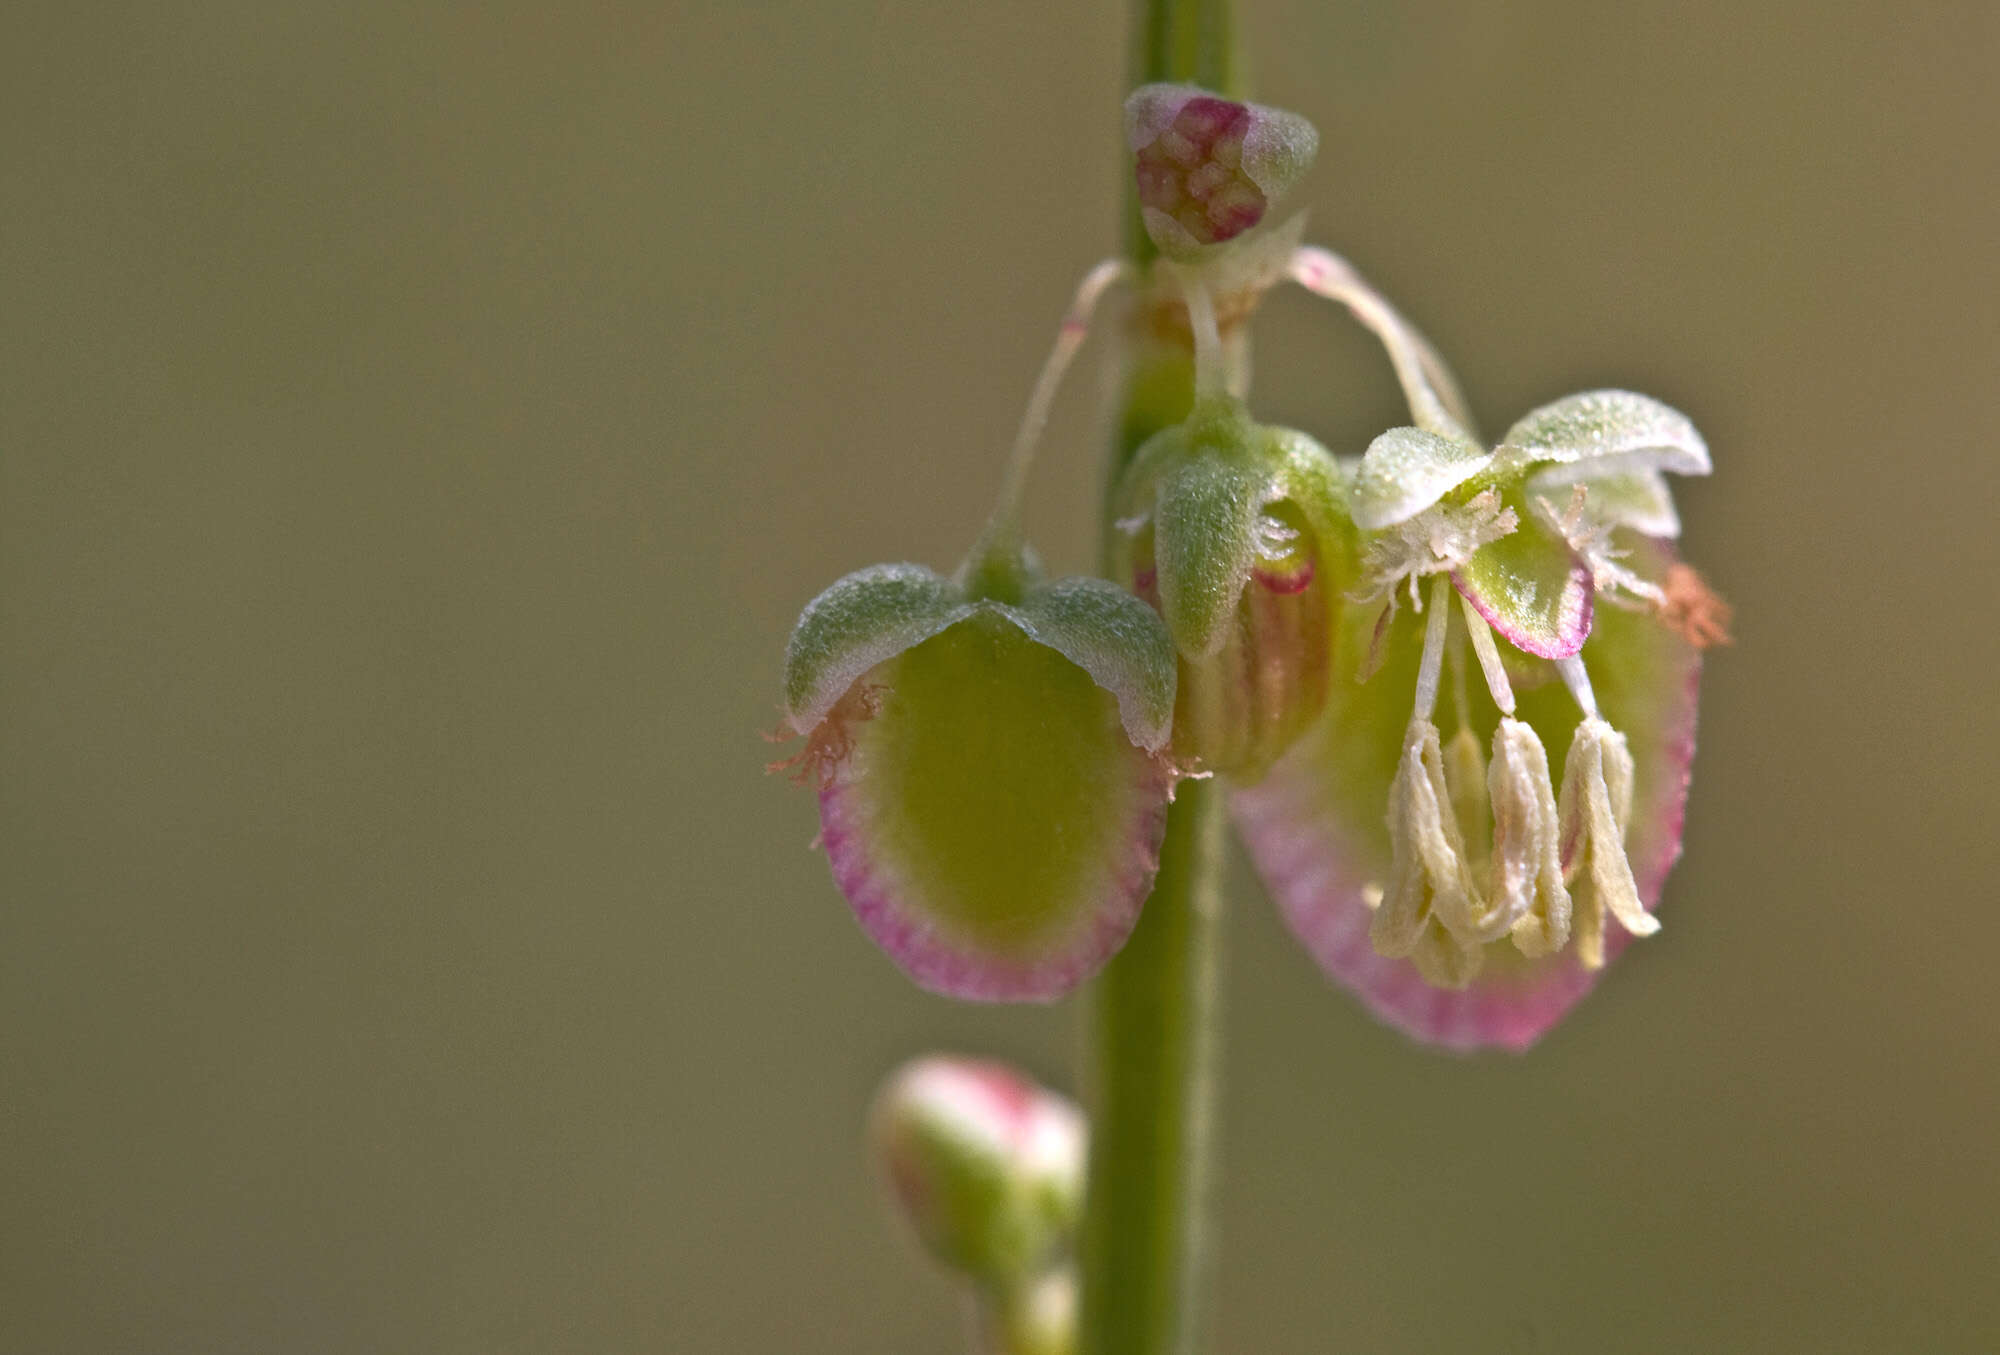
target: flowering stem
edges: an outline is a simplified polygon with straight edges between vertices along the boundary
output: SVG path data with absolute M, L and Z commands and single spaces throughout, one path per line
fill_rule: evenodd
M 1094 994 L 1090 1161 L 1080 1252 L 1079 1349 L 1086 1355 L 1186 1355 L 1196 1341 L 1205 1223 L 1204 1197 L 1214 1139 L 1219 963 L 1219 870 L 1223 841 L 1222 790 L 1213 780 L 1183 780 L 1169 814 L 1159 873 L 1131 940 L 1097 980 Z M 1227 94 L 1237 93 L 1230 0 L 1140 0 L 1135 15 L 1132 84 L 1184 80 Z M 1180 353 L 1140 353 L 1129 373 L 1113 472 L 1150 433 L 1184 417 L 1195 396 L 1192 343 Z M 1153 264 L 1157 254 L 1141 224 L 1130 166 L 1126 166 L 1128 254 L 1143 268 Z
M 1087 1355 L 1178 1355 L 1193 1348 L 1203 1245 L 1203 1198 L 1213 1140 L 1220 897 L 1217 876 L 1222 843 L 1221 787 L 1213 781 L 1185 781 L 1170 812 L 1159 875 L 1131 940 L 1097 982 L 1091 1150 L 1080 1259 L 1082 1274 L 1081 1350 Z

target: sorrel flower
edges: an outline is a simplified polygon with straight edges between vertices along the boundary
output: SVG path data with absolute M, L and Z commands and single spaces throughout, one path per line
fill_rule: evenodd
M 1142 219 L 1163 255 L 1143 294 L 1138 385 L 1193 355 L 1193 394 L 1148 409 L 1156 427 L 1115 478 L 1107 559 L 1115 582 L 1043 581 L 1012 526 L 1021 482 L 1055 390 L 1100 294 L 1138 269 L 1111 261 L 1086 277 L 1028 406 L 993 527 L 953 579 L 913 565 L 876 566 L 841 580 L 805 610 L 787 656 L 787 723 L 808 742 L 793 765 L 819 782 L 823 840 L 839 884 L 867 932 L 922 986 L 967 999 L 1047 1000 L 1092 974 L 1126 940 L 1150 885 L 1175 777 L 1225 777 L 1249 853 L 1294 929 L 1324 967 L 1385 1019 L 1433 1043 L 1524 1048 L 1562 1016 L 1631 937 L 1654 934 L 1661 883 L 1678 853 L 1701 647 L 1726 638 L 1727 609 L 1672 552 L 1680 525 L 1664 475 L 1709 473 L 1708 447 L 1683 414 L 1624 390 L 1575 394 L 1529 413 L 1491 449 L 1474 440 L 1463 397 L 1432 346 L 1339 256 L 1299 244 L 1302 218 L 1278 222 L 1273 209 L 1313 159 L 1317 135 L 1297 116 L 1178 85 L 1148 85 L 1129 98 L 1125 117 Z M 1413 420 L 1380 435 L 1359 459 L 1338 460 L 1305 433 L 1257 424 L 1248 412 L 1242 331 L 1264 292 L 1286 277 L 1343 304 L 1384 343 Z
M 1700 589 L 1666 544 L 1679 528 L 1662 472 L 1707 473 L 1708 449 L 1684 416 L 1643 396 L 1609 390 L 1569 397 L 1530 413 L 1488 453 L 1431 408 L 1436 431 L 1405 427 L 1380 436 L 1354 471 L 1348 503 L 1360 542 L 1326 720 L 1260 784 L 1240 792 L 1235 805 L 1247 846 L 1294 928 L 1323 965 L 1387 1019 L 1424 1038 L 1459 1047 L 1530 1044 L 1583 994 L 1628 937 L 1653 934 L 1660 884 L 1677 854 L 1692 741 L 1698 644 L 1715 639 L 1668 608 L 1669 590 Z M 1545 745 L 1568 736 L 1560 797 L 1554 792 Z M 1434 719 L 1442 691 L 1449 691 L 1449 744 Z

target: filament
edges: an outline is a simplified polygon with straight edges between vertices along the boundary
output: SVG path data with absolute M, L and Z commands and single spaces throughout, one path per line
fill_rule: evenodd
M 1438 574 L 1432 586 L 1412 719 L 1416 721 L 1429 721 L 1434 712 L 1449 615 L 1448 592 L 1451 586 L 1447 575 Z
M 1461 607 L 1473 648 L 1477 656 L 1493 700 L 1504 715 L 1512 716 L 1515 711 L 1515 701 L 1510 682 L 1488 623 L 1468 599 L 1460 595 Z
M 1586 717 L 1596 718 L 1599 712 L 1589 676 L 1579 655 L 1554 661 L 1559 674 Z

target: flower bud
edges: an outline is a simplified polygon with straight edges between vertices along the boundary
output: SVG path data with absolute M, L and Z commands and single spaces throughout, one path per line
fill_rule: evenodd
M 1141 212 L 1148 233 L 1164 254 L 1181 260 L 1197 258 L 1261 225 L 1277 201 L 1306 173 L 1317 150 L 1317 133 L 1309 122 L 1295 114 L 1255 104 L 1235 102 L 1187 85 L 1155 84 L 1136 89 L 1125 102 L 1127 143 L 1132 151 Z
M 871 1144 L 901 1211 L 926 1247 L 944 1264 L 983 1283 L 1011 1288 L 1039 1273 L 1076 1230 L 1083 1190 L 1086 1133 L 1083 1115 L 1073 1103 L 1002 1064 L 948 1056 L 930 1056 L 910 1062 L 892 1076 L 877 1096 L 870 1124 Z
M 1248 781 L 1260 776 L 1317 716 L 1326 699 L 1334 622 L 1341 600 L 1326 542 L 1337 533 L 1331 510 L 1338 473 L 1326 451 L 1300 433 L 1253 425 L 1236 410 L 1198 409 L 1186 424 L 1157 436 L 1136 459 L 1120 485 L 1118 504 L 1128 510 L 1115 560 L 1115 572 L 1142 598 L 1160 609 L 1179 653 L 1178 688 L 1172 747 L 1177 765 Z

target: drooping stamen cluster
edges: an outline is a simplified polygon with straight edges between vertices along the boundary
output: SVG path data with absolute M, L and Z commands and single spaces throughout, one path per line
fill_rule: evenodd
M 1479 975 L 1489 945 L 1509 937 L 1524 956 L 1535 958 L 1560 952 L 1574 936 L 1579 960 L 1587 969 L 1602 967 L 1607 914 L 1635 936 L 1652 935 L 1659 927 L 1640 900 L 1623 844 L 1632 809 L 1633 766 L 1624 738 L 1599 717 L 1579 659 L 1557 663 L 1584 711 L 1565 764 L 1562 794 L 1557 798 L 1542 741 L 1531 725 L 1515 717 L 1511 684 L 1486 621 L 1461 597 L 1463 623 L 1501 717 L 1493 734 L 1490 761 L 1483 759 L 1461 686 L 1458 728 L 1447 753 L 1433 716 L 1451 622 L 1451 584 L 1441 577 L 1432 585 L 1414 705 L 1387 805 L 1392 864 L 1376 903 L 1370 938 L 1381 955 L 1410 958 L 1430 984 L 1461 989 Z M 1455 662 L 1454 679 L 1463 684 L 1463 656 Z

